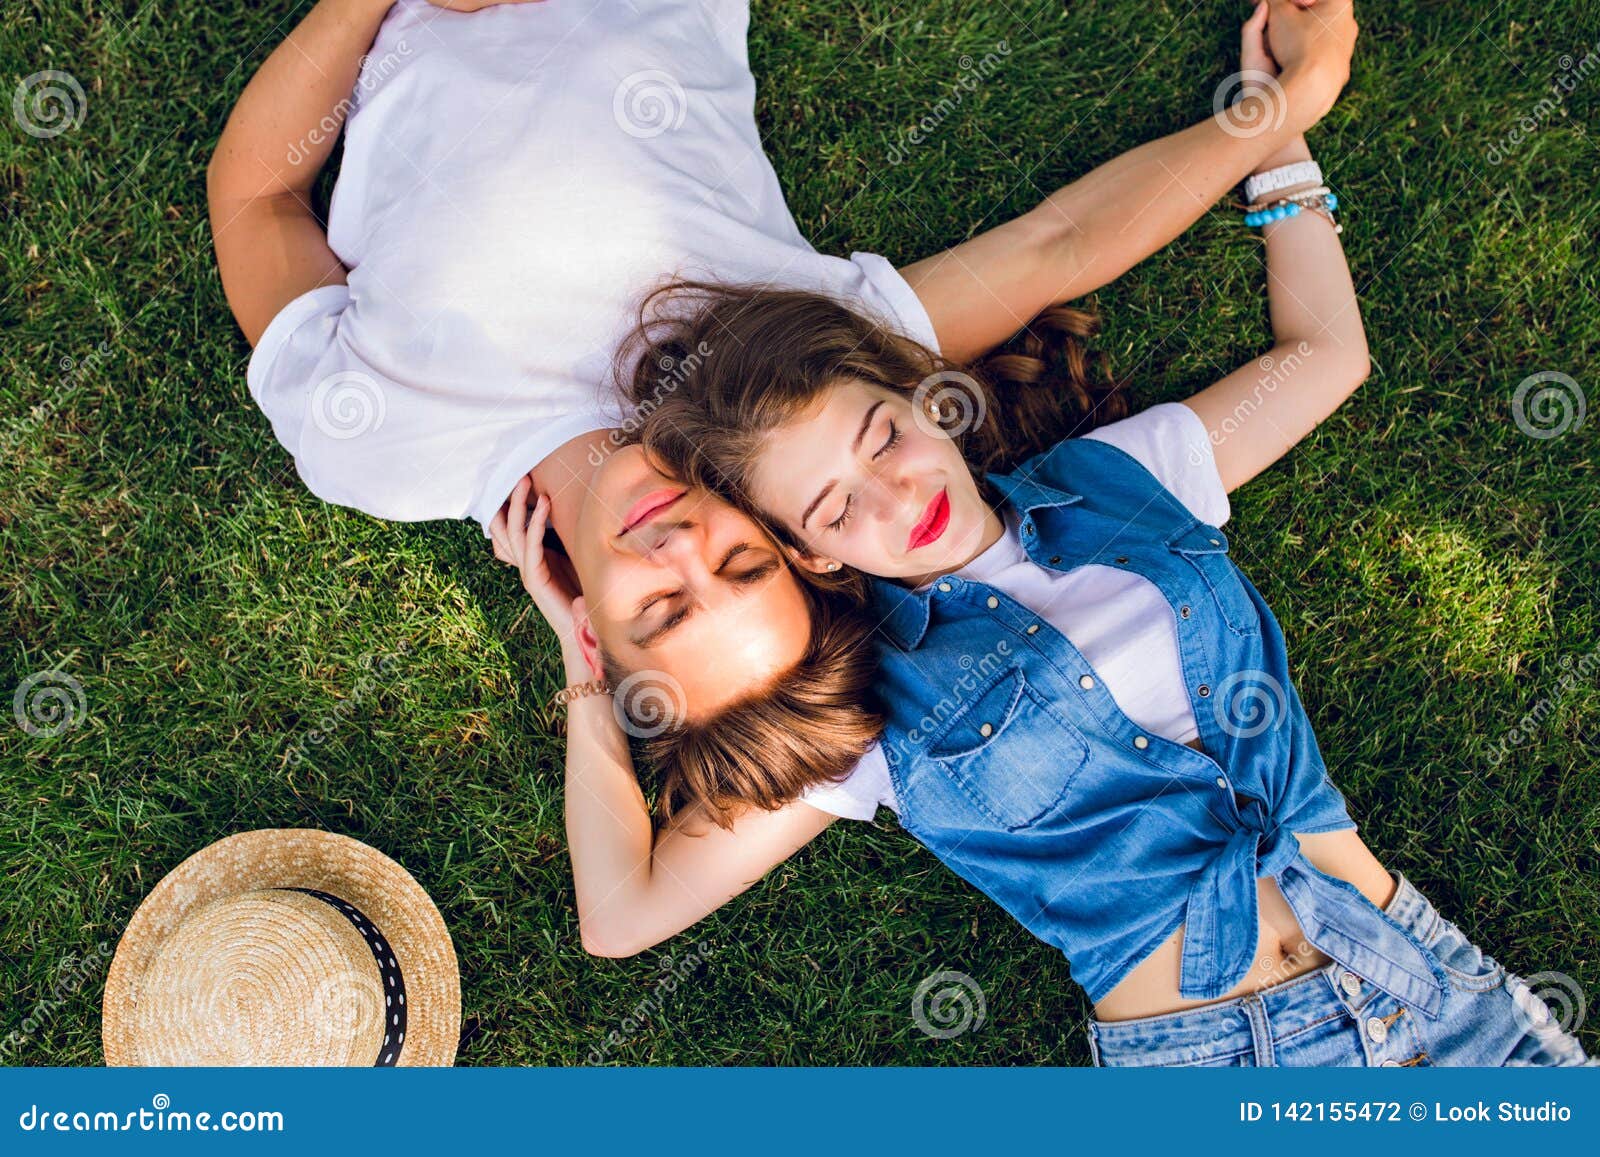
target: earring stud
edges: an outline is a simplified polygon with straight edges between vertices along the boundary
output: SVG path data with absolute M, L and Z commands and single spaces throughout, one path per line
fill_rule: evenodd
M 826 569 L 830 572 L 835 572 L 839 570 L 841 563 L 834 561 L 829 563 Z

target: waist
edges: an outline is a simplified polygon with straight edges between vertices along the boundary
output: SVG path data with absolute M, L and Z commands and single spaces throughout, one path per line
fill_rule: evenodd
M 1257 937 L 1252 966 L 1243 980 L 1229 992 L 1214 1000 L 1187 999 L 1179 993 L 1184 931 L 1182 926 L 1111 989 L 1094 1007 L 1099 1021 L 1114 1022 L 1172 1013 L 1217 1004 L 1274 987 L 1328 965 L 1330 959 L 1310 943 L 1286 900 L 1271 877 L 1257 880 L 1259 907 Z M 1298 835 L 1301 851 L 1312 866 L 1329 876 L 1346 881 L 1381 910 L 1391 900 L 1396 884 L 1354 829 L 1327 833 Z

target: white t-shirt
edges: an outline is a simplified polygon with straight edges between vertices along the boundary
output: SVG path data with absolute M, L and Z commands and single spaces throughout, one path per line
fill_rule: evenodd
M 1156 586 L 1140 575 L 1092 563 L 1061 574 L 1036 565 L 1027 557 L 1020 538 L 1017 513 L 1008 509 L 1005 535 L 956 574 L 998 588 L 1051 623 L 1083 654 L 1121 710 L 1144 731 L 1183 743 L 1199 735 L 1182 675 L 1175 620 L 1169 604 Z M 1097 429 L 1084 436 L 1116 446 L 1140 462 L 1197 517 L 1219 527 L 1230 517 L 1230 503 L 1217 471 L 1210 437 L 1198 416 L 1184 404 L 1158 404 L 1132 417 Z M 843 782 L 809 789 L 799 798 L 824 811 L 846 818 L 871 820 L 879 804 L 898 810 L 882 747 L 874 746 Z
M 931 323 L 914 293 L 885 258 L 863 253 L 846 259 L 817 254 L 799 233 L 760 143 L 745 45 L 747 0 L 574 0 L 455 13 L 415 0 L 400 0 L 389 13 L 361 70 L 328 224 L 329 245 L 349 269 L 348 286 L 315 289 L 287 305 L 270 324 L 248 365 L 248 387 L 309 488 L 323 499 L 397 521 L 471 516 L 486 526 L 519 477 L 570 438 L 627 421 L 612 382 L 612 359 L 645 291 L 672 275 L 809 288 L 846 298 L 915 339 L 934 345 Z

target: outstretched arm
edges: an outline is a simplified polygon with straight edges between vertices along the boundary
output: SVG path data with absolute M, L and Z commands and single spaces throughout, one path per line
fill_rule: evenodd
M 611 696 L 592 695 L 576 699 L 568 705 L 565 807 L 568 842 L 573 867 L 582 942 L 587 951 L 601 956 L 626 956 L 640 952 L 689 927 L 760 880 L 769 871 L 827 828 L 837 818 L 800 801 L 772 812 L 749 808 L 724 829 L 693 808 L 657 833 L 634 771 L 627 739 L 614 714 Z M 567 685 L 578 685 L 596 677 L 575 638 L 572 596 L 547 565 L 542 545 L 548 520 L 548 498 L 540 498 L 529 515 L 530 479 L 523 479 L 491 527 L 499 552 L 516 560 L 526 588 L 560 639 Z
M 1318 0 L 1314 8 L 1294 0 L 1264 0 L 1243 28 L 1242 39 L 1259 38 L 1269 18 L 1275 22 L 1273 47 L 1282 70 L 1275 89 L 1254 107 L 1264 118 L 1246 131 L 1224 113 L 1124 154 L 1055 192 L 1029 213 L 902 270 L 930 315 L 943 355 L 957 362 L 970 361 L 1012 336 L 1043 309 L 1080 297 L 1108 283 L 1180 235 L 1232 187 L 1326 114 L 1346 80 L 1356 30 L 1349 0 Z

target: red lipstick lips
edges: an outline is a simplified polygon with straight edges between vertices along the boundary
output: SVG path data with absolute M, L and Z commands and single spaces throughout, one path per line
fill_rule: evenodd
M 928 504 L 921 518 L 908 535 L 907 546 L 909 550 L 915 550 L 937 541 L 944 533 L 949 523 L 950 507 L 947 490 L 942 489 Z

